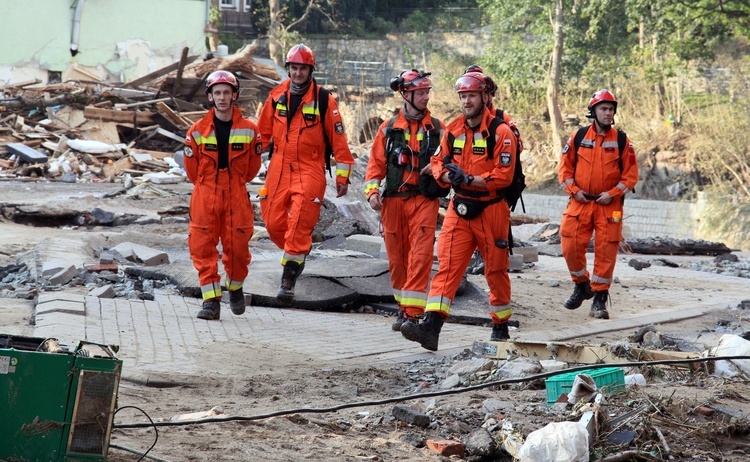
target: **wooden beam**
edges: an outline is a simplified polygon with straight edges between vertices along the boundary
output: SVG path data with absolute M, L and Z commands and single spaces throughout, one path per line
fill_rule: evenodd
M 179 95 L 181 88 L 181 83 L 183 71 L 185 66 L 189 49 L 188 47 L 183 47 L 182 54 L 179 62 L 175 79 L 173 86 L 172 95 Z
M 153 124 L 152 113 L 148 111 L 122 111 L 99 108 L 91 106 L 86 106 L 84 109 L 84 116 L 88 119 L 96 119 L 106 121 L 110 121 L 122 123 L 133 123 L 135 118 L 136 124 Z
M 190 126 L 192 122 L 188 123 L 188 121 L 175 112 L 168 106 L 164 102 L 160 102 L 156 104 L 156 109 L 161 113 L 174 124 L 179 127 L 186 128 Z
M 162 76 L 167 74 L 175 70 L 179 67 L 180 63 L 176 62 L 158 70 L 125 84 L 124 86 L 135 88 L 143 84 Z M 185 65 L 191 63 L 197 59 L 200 55 L 195 55 L 186 58 Z

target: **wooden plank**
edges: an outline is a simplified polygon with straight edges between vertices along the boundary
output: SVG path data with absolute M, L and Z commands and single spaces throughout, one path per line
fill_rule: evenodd
M 163 102 L 156 103 L 156 109 L 158 110 L 168 119 L 174 124 L 179 127 L 186 128 L 190 126 L 192 122 L 189 123 L 183 118 Z
M 122 111 L 99 108 L 91 106 L 86 106 L 84 109 L 84 116 L 88 119 L 95 119 L 107 121 L 126 123 L 132 123 L 135 118 L 137 124 L 153 124 L 152 113 L 148 111 Z
M 183 144 L 185 143 L 185 138 L 184 138 L 173 133 L 163 129 L 163 128 L 160 127 L 156 129 L 156 132 L 163 136 L 174 140 Z
M 175 79 L 173 86 L 172 93 L 174 95 L 179 95 L 181 88 L 181 83 L 183 71 L 185 66 L 188 53 L 189 50 L 188 47 L 184 47 L 182 51 L 181 57 L 178 66 Z
M 132 169 L 132 163 L 129 157 L 124 157 L 120 159 L 111 163 L 108 163 L 102 166 L 102 171 L 104 175 L 107 179 L 111 179 L 127 170 Z
M 167 74 L 177 69 L 180 63 L 176 62 L 158 70 L 125 84 L 125 86 L 133 88 L 137 88 L 138 86 L 151 81 L 157 78 Z M 189 64 L 196 60 L 200 55 L 189 56 L 185 61 L 185 65 Z

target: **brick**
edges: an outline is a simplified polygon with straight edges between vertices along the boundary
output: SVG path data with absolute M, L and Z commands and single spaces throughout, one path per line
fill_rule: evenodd
M 463 458 L 465 454 L 465 444 L 451 440 L 427 440 L 427 446 L 433 451 L 445 457 L 457 456 Z

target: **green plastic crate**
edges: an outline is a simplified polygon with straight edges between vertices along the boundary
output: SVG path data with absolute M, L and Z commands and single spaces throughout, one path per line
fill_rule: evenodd
M 625 391 L 624 371 L 618 367 L 610 367 L 608 368 L 590 369 L 556 375 L 545 380 L 547 396 L 547 405 L 555 404 L 560 395 L 571 391 L 576 375 L 582 374 L 586 374 L 592 377 L 597 386 L 598 390 L 605 394 L 612 394 Z

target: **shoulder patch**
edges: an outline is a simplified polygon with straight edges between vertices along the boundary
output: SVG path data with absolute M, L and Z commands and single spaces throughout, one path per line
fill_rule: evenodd
M 563 146 L 562 154 L 565 155 L 570 149 L 570 144 L 566 143 L 564 147 Z
M 333 109 L 332 111 L 332 115 L 335 117 L 338 117 L 339 115 L 339 111 L 337 109 Z
M 344 128 L 342 122 L 336 122 L 335 125 L 335 129 L 336 133 L 340 135 L 344 133 Z
M 261 150 L 262 148 L 261 143 L 256 143 L 255 152 L 258 156 L 259 155 L 261 154 Z
M 511 140 L 506 138 L 506 139 L 503 140 L 503 145 L 511 145 Z
M 506 167 L 510 166 L 511 162 L 511 154 L 508 152 L 502 152 L 500 155 L 500 164 L 505 167 Z
M 193 152 L 191 147 L 187 146 L 186 146 L 184 150 L 184 153 L 185 157 L 192 158 L 193 156 Z

